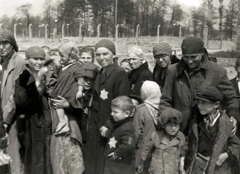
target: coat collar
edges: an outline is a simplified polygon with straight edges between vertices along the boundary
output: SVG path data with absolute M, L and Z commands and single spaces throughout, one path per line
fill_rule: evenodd
M 137 68 L 138 69 L 133 69 L 129 75 L 131 81 L 135 81 L 139 78 L 138 77 L 143 70 L 147 70 L 148 68 L 148 62 L 146 62 L 144 63 Z
M 129 117 L 125 119 L 118 122 L 115 122 L 114 120 L 114 127 L 118 127 L 128 122 L 131 122 L 133 120 Z
M 108 79 L 111 74 L 116 67 L 118 67 L 118 65 L 114 63 L 110 65 L 103 70 L 103 67 L 100 71 L 100 79 L 99 83 L 101 84 L 105 82 L 106 80 L 107 79 Z

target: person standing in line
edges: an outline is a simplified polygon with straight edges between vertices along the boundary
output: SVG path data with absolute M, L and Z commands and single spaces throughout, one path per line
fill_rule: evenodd
M 106 135 L 108 128 L 104 125 L 107 120 L 111 121 L 111 101 L 115 98 L 119 96 L 124 95 L 128 96 L 130 92 L 130 86 L 127 74 L 123 69 L 113 62 L 113 58 L 116 53 L 115 47 L 114 43 L 106 39 L 101 40 L 95 45 L 96 59 L 99 64 L 102 68 L 98 74 L 94 83 L 93 88 L 93 100 L 92 109 L 88 121 L 88 134 L 85 146 L 86 155 L 85 159 L 85 165 L 86 167 L 85 174 L 103 174 L 104 158 L 104 150 L 107 142 L 107 138 L 101 136 L 101 133 Z M 112 127 L 110 123 L 108 127 Z
M 12 162 L 8 168 L 8 169 L 0 167 L 0 171 L 9 171 L 5 173 L 20 173 L 23 171 L 23 167 L 21 159 L 20 152 L 19 154 L 20 145 L 18 140 L 17 125 L 18 120 L 16 121 L 6 117 L 9 114 L 5 112 L 7 112 L 13 108 L 10 108 L 15 106 L 13 96 L 15 81 L 19 76 L 19 75 L 24 69 L 26 64 L 25 59 L 18 54 L 18 46 L 13 34 L 10 30 L 0 29 L 0 54 L 1 60 L 0 64 L 2 65 L 1 86 L 1 109 L 4 110 L 3 117 L 4 126 L 9 134 L 9 139 L 10 143 L 7 149 L 7 153 L 11 156 Z

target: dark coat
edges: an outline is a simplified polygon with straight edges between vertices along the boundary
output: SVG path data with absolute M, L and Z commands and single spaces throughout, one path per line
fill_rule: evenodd
M 50 160 L 50 151 L 49 145 L 50 147 L 51 125 L 51 117 L 49 109 L 48 104 L 47 98 L 44 96 L 40 96 L 36 88 L 35 80 L 32 74 L 26 69 L 25 69 L 16 81 L 15 87 L 15 91 L 14 100 L 16 104 L 16 110 L 17 114 L 25 114 L 25 125 L 20 125 L 25 127 L 25 138 L 24 145 L 25 150 L 24 157 L 24 174 L 41 174 L 45 173 L 47 174 L 52 173 L 51 169 Z
M 235 91 L 232 86 L 231 82 L 229 80 L 225 69 L 219 65 L 213 62 L 209 61 L 205 58 L 203 61 L 202 65 L 195 73 L 193 78 L 197 78 L 196 84 L 191 84 L 187 71 L 185 62 L 182 59 L 178 64 L 170 65 L 167 72 L 167 76 L 165 81 L 165 85 L 163 89 L 163 94 L 161 98 L 160 108 L 163 109 L 168 107 L 172 107 L 182 112 L 183 116 L 183 121 L 180 130 L 187 136 L 188 132 L 187 126 L 189 125 L 190 116 L 197 110 L 196 105 L 196 100 L 194 100 L 196 96 L 197 91 L 204 86 L 213 86 L 219 89 L 223 95 L 224 105 L 226 109 L 227 115 L 234 116 L 239 121 L 239 101 Z
M 235 90 L 238 96 L 240 96 L 238 87 L 238 83 L 236 79 L 237 79 L 237 75 L 236 77 L 230 80 L 233 86 L 233 87 Z
M 126 72 L 116 64 L 112 64 L 105 69 L 105 72 L 101 73 L 102 71 L 98 74 L 94 83 L 93 90 L 93 97 L 92 110 L 89 116 L 88 123 L 88 132 L 87 141 L 85 145 L 84 149 L 86 153 L 85 160 L 85 168 L 86 166 L 85 174 L 101 174 L 103 169 L 104 161 L 104 150 L 107 140 L 107 139 L 102 137 L 99 130 L 111 116 L 111 101 L 115 98 L 119 96 L 126 95 L 128 96 L 130 92 L 130 86 L 128 78 Z
M 216 166 L 216 163 L 220 154 L 227 151 L 226 150 L 226 149 L 230 150 L 232 155 L 233 156 L 237 159 L 239 158 L 238 154 L 239 154 L 240 141 L 235 135 L 231 133 L 232 129 L 232 123 L 231 123 L 229 118 L 226 114 L 222 113 L 221 112 L 221 116 L 219 118 L 218 133 L 213 147 L 212 152 L 207 170 L 207 174 L 213 174 L 215 173 L 220 174 L 231 173 L 231 161 L 232 157 L 228 157 L 226 161 L 219 167 Z M 189 153 L 188 157 L 189 157 L 188 161 L 192 162 L 191 163 L 190 167 L 187 172 L 190 174 L 195 172 L 192 169 L 195 159 L 195 155 L 197 151 L 198 147 L 199 140 L 198 133 L 198 125 L 202 117 L 200 114 L 194 117 L 190 124 L 189 139 L 189 144 L 188 142 L 189 147 L 188 151 Z
M 105 157 L 104 174 L 123 174 L 121 173 L 128 174 L 134 174 L 135 172 L 134 160 L 135 142 L 134 128 L 130 117 L 126 119 L 121 121 L 114 124 L 114 129 L 111 135 L 106 146 L 105 153 Z M 117 158 L 113 159 L 114 158 L 107 156 L 110 154 L 114 152 L 115 153 Z
M 136 69 L 134 69 L 130 72 L 129 77 L 129 78 L 131 89 L 130 97 L 135 98 L 140 98 L 140 90 L 142 85 L 144 81 L 149 80 L 153 80 L 152 77 L 152 73 L 149 69 L 148 64 L 149 63 L 145 62 Z

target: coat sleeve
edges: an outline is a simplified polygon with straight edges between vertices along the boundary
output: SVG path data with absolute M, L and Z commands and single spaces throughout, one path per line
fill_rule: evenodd
M 154 141 L 156 136 L 157 136 L 156 132 L 152 132 L 151 136 L 149 140 L 143 150 L 141 155 L 141 159 L 144 161 L 145 161 L 154 147 Z
M 141 143 L 143 138 L 143 134 L 144 122 L 145 122 L 143 114 L 144 116 L 145 112 L 140 109 L 142 108 L 138 108 L 135 113 L 133 120 L 133 124 L 135 129 L 135 137 L 136 141 L 137 149 L 139 148 L 138 145 L 140 141 Z
M 128 96 L 130 92 L 130 83 L 126 72 L 124 71 L 120 71 L 117 76 L 116 78 L 118 78 L 113 80 L 115 80 L 114 87 L 114 98 L 118 97 L 119 96 L 124 95 Z
M 239 161 L 239 154 L 238 156 L 240 147 L 240 142 L 239 138 L 235 135 L 234 134 L 230 134 L 229 138 L 228 139 L 228 143 L 227 150 L 225 151 L 229 152 L 230 150 L 231 154 L 232 155 L 234 155 Z
M 228 78 L 226 71 L 227 70 L 224 70 L 223 75 L 220 79 L 218 84 L 217 87 L 222 93 L 224 98 L 223 99 L 223 104 L 226 109 L 226 112 L 228 116 L 232 116 L 236 118 L 239 122 L 240 121 L 239 104 L 239 98 L 236 93 L 236 92 L 233 87 L 232 84 Z

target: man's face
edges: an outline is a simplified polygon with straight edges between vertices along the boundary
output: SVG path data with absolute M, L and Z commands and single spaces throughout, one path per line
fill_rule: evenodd
M 167 67 L 170 63 L 170 56 L 165 54 L 158 54 L 160 55 L 155 55 L 154 58 L 156 62 L 156 64 L 157 64 L 162 68 Z
M 0 41 L 0 56 L 3 57 L 7 56 L 13 49 L 13 47 L 10 42 L 6 41 Z
M 80 56 L 80 59 L 79 60 L 84 64 L 90 63 L 93 62 L 93 58 L 91 53 L 89 52 L 82 52 Z

